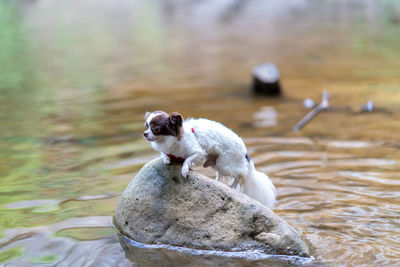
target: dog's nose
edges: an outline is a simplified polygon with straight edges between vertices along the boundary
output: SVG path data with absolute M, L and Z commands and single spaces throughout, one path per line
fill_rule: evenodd
M 143 136 L 147 138 L 148 136 L 148 132 L 144 132 L 143 135 Z

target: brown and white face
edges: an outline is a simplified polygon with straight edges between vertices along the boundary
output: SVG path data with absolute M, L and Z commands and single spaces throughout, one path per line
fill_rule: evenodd
M 159 141 L 165 136 L 173 136 L 180 139 L 182 135 L 182 127 L 183 119 L 180 113 L 175 112 L 168 114 L 162 111 L 156 111 L 151 113 L 147 112 L 145 116 L 145 125 L 146 129 L 143 134 L 146 139 L 151 142 L 155 141 Z

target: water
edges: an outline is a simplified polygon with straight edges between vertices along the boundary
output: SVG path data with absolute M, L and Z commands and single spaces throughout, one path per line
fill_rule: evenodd
M 155 110 L 179 111 L 186 117 L 205 117 L 222 122 L 242 136 L 258 169 L 268 173 L 276 186 L 279 197 L 275 212 L 296 229 L 309 244 L 317 261 L 330 265 L 377 266 L 398 264 L 400 256 L 400 183 L 399 178 L 400 104 L 400 5 L 395 1 L 314 1 L 310 0 L 270 1 L 105 1 L 32 1 L 0 1 L 0 263 L 7 266 L 44 265 L 76 266 L 83 265 L 141 265 L 142 255 L 156 255 L 151 249 L 125 255 L 111 222 L 120 194 L 141 166 L 157 155 L 141 137 L 144 112 Z M 271 99 L 253 96 L 249 90 L 252 67 L 267 61 L 275 62 L 281 72 L 284 97 Z M 309 111 L 301 105 L 306 97 L 319 103 L 324 88 L 331 94 L 331 109 L 320 114 L 296 134 L 291 128 Z M 370 100 L 375 102 L 376 112 L 360 113 L 361 105 Z M 231 263 L 229 258 L 209 257 L 208 264 Z M 177 253 L 161 252 L 172 261 L 181 259 Z M 186 255 L 180 264 L 187 264 L 201 259 Z M 272 262 L 266 260 L 254 262 L 260 265 Z

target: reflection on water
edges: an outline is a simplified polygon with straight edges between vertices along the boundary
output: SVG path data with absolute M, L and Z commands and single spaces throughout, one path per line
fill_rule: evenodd
M 317 260 L 327 264 L 369 265 L 396 265 L 400 257 L 399 144 L 400 6 L 396 1 L 324 1 L 302 0 L 278 1 L 130 1 L 126 0 L 70 1 L 0 1 L 0 263 L 13 265 L 56 264 L 63 266 L 96 264 L 129 265 L 136 257 L 124 254 L 110 223 L 121 192 L 141 166 L 157 155 L 141 137 L 144 112 L 154 110 L 181 111 L 185 116 L 206 117 L 220 121 L 242 135 L 257 166 L 270 175 L 277 188 L 279 197 L 276 213 L 297 229 L 312 247 Z M 276 62 L 281 74 L 284 96 L 276 100 L 251 96 L 248 88 L 252 67 L 266 61 Z M 318 102 L 325 87 L 331 95 L 331 110 L 321 113 L 297 134 L 290 129 L 308 112 L 301 104 L 306 97 Z M 378 109 L 372 113 L 360 113 L 361 105 L 372 99 Z M 229 259 L 209 258 L 210 264 Z

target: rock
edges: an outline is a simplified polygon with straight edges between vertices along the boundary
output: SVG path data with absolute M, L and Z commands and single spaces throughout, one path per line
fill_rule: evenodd
M 254 93 L 261 94 L 269 96 L 277 96 L 281 94 L 281 89 L 279 79 L 279 72 L 275 64 L 271 63 L 265 63 L 258 66 L 254 67 L 253 72 L 253 81 L 252 86 Z
M 181 164 L 165 165 L 161 159 L 156 159 L 146 164 L 126 188 L 122 195 L 114 217 L 114 223 L 121 233 L 137 242 L 152 244 L 163 244 L 200 249 L 235 251 L 257 250 L 267 254 L 280 255 L 295 255 L 305 257 L 309 256 L 308 248 L 297 232 L 283 221 L 269 209 L 258 202 L 237 191 L 221 183 L 192 171 L 189 179 L 183 178 L 181 174 Z
M 308 108 L 306 109 L 311 109 L 315 106 L 315 102 L 310 98 L 306 98 L 303 102 L 303 107 Z
M 361 111 L 364 112 L 373 112 L 374 110 L 374 103 L 375 102 L 371 101 L 366 102 L 368 103 L 362 104 Z

